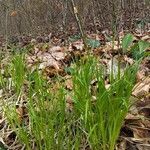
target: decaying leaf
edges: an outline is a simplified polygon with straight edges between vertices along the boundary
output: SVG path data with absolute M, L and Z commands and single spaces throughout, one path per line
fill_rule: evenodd
M 72 111 L 73 109 L 73 101 L 71 96 L 67 95 L 66 98 L 66 111 Z
M 150 103 L 149 106 L 144 107 L 139 110 L 139 113 L 148 118 L 150 118 Z
M 148 35 L 146 35 L 142 37 L 141 40 L 145 41 L 150 42 L 150 36 Z
M 145 72 L 142 70 L 140 71 L 138 71 L 136 75 L 136 81 L 137 83 L 143 80 L 141 79 L 144 79 L 145 75 Z
M 73 43 L 71 43 L 69 47 L 69 51 L 78 50 L 82 51 L 84 47 L 83 41 L 82 40 L 78 40 L 80 41 L 77 41 Z
M 27 113 L 27 109 L 24 105 L 20 106 L 21 105 L 16 105 L 16 112 L 18 116 L 18 120 L 20 124 L 22 123 L 24 118 L 26 117 Z
M 73 86 L 72 79 L 69 79 L 65 80 L 65 85 L 68 90 L 72 90 L 73 88 Z
M 10 14 L 10 16 L 14 17 L 17 16 L 17 11 L 12 11 Z
M 145 97 L 143 96 L 147 96 L 148 93 L 149 95 L 150 87 L 150 79 L 148 76 L 144 81 L 139 84 L 138 82 L 135 86 L 136 87 L 133 92 L 132 94 L 137 97 L 140 98 Z

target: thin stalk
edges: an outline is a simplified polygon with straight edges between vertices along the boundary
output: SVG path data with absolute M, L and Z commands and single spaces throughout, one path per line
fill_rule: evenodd
M 78 10 L 75 4 L 74 0 L 71 0 L 72 8 L 73 8 L 73 12 L 75 16 L 79 30 L 80 30 L 81 36 L 82 37 L 85 48 L 87 48 L 86 39 L 86 37 L 84 33 L 82 25 L 81 20 L 78 13 Z

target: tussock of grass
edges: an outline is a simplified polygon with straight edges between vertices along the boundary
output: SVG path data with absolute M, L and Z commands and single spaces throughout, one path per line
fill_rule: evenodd
M 71 95 L 73 103 L 73 110 L 70 112 L 66 110 L 66 96 L 68 93 L 62 85 L 59 90 L 54 93 L 50 90 L 52 85 L 49 85 L 47 82 L 37 70 L 31 73 L 26 68 L 23 55 L 17 55 L 12 61 L 10 74 L 14 83 L 12 88 L 16 89 L 16 93 L 19 97 L 25 81 L 28 82 L 28 86 L 26 95 L 28 118 L 29 119 L 25 122 L 19 119 L 15 106 L 10 112 L 10 106 L 5 108 L 5 113 L 12 127 L 16 132 L 18 137 L 22 144 L 25 144 L 27 150 L 35 149 L 43 150 L 53 150 L 51 149 L 66 150 L 75 149 L 75 150 L 88 148 L 95 150 L 99 149 L 106 150 L 114 150 L 115 145 L 119 135 L 122 124 L 131 104 L 130 100 L 129 100 L 135 80 L 135 76 L 138 68 L 138 62 L 126 69 L 123 76 L 118 75 L 118 78 L 115 78 L 108 89 L 106 89 L 103 68 L 99 65 L 97 60 L 90 55 L 86 60 L 78 62 L 72 70 L 73 88 Z M 92 85 L 91 83 L 94 79 L 96 86 L 95 90 L 92 90 Z

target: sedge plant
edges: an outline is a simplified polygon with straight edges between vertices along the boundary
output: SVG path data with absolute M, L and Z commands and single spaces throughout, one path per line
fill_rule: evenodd
M 80 145 L 80 129 L 76 130 L 74 125 L 77 121 L 73 114 L 66 111 L 66 92 L 64 88 L 60 86 L 59 90 L 52 93 L 52 85 L 48 84 L 47 82 L 41 74 L 37 69 L 31 72 L 26 69 L 25 73 L 21 68 L 26 68 L 24 60 L 21 54 L 16 56 L 13 60 L 11 64 L 11 71 L 10 75 L 14 84 L 11 88 L 14 88 L 14 92 L 16 92 L 16 96 L 24 94 L 26 95 L 27 107 L 26 105 L 27 111 L 27 120 L 22 116 L 18 112 L 15 105 L 8 105 L 6 102 L 4 110 L 7 118 L 12 128 L 15 132 L 20 142 L 24 145 L 27 150 L 36 149 L 43 150 L 58 149 L 70 149 L 73 147 L 77 150 Z M 23 86 L 25 81 L 28 83 L 25 94 L 23 89 L 21 93 L 20 89 L 24 87 Z M 21 72 L 19 74 L 18 70 L 19 68 Z M 75 135 L 77 136 L 75 139 Z
M 5 107 L 5 113 L 13 129 L 16 133 L 21 143 L 24 144 L 27 150 L 35 149 L 44 150 L 49 150 L 54 149 L 58 150 L 73 149 L 77 150 L 81 149 L 85 149 L 88 147 L 93 150 L 101 149 L 102 150 L 114 150 L 115 146 L 117 140 L 126 115 L 131 105 L 130 97 L 135 81 L 135 76 L 138 69 L 138 62 L 126 69 L 123 75 L 119 75 L 114 79 L 109 88 L 105 88 L 105 78 L 104 69 L 93 56 L 87 56 L 87 58 L 76 63 L 72 70 L 71 77 L 72 75 L 73 87 L 71 94 L 60 84 L 60 88 L 56 91 L 52 90 L 53 84 L 49 84 L 47 81 L 37 69 L 32 72 L 26 69 L 24 57 L 17 55 L 13 60 L 11 65 L 12 69 L 11 75 L 14 85 L 12 88 L 14 88 L 17 96 L 20 93 L 25 81 L 28 83 L 26 93 L 21 92 L 26 95 L 28 119 L 27 123 L 19 119 L 15 106 L 11 106 Z M 69 93 L 73 102 L 73 109 L 70 113 L 66 109 L 66 97 Z M 93 89 L 93 81 L 96 88 Z M 21 72 L 18 71 L 19 68 Z
M 123 76 L 118 75 L 119 78 L 115 78 L 112 83 L 108 89 L 105 86 L 105 78 L 102 67 L 98 65 L 98 62 L 92 57 L 88 57 L 86 63 L 80 62 L 76 67 L 73 74 L 73 82 L 74 86 L 73 90 L 74 92 L 75 114 L 80 118 L 82 127 L 86 133 L 88 142 L 91 149 L 95 150 L 99 149 L 106 150 L 114 150 L 116 142 L 119 136 L 120 130 L 123 124 L 126 115 L 130 107 L 131 103 L 130 98 L 133 87 L 135 83 L 135 79 L 136 73 L 138 69 L 138 63 L 136 63 L 132 66 L 126 69 Z M 93 101 L 93 92 L 91 89 L 91 82 L 95 79 L 97 86 L 96 90 L 94 94 L 95 99 Z

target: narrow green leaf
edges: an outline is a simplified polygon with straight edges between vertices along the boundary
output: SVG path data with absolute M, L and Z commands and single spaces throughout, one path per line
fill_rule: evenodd
M 132 34 L 129 34 L 125 35 L 122 41 L 122 45 L 123 51 L 127 50 L 132 43 L 133 41 L 133 35 Z
M 150 47 L 150 43 L 149 43 L 145 41 L 139 41 L 139 42 L 133 45 L 130 50 L 131 53 L 133 58 L 137 60 L 141 58 L 146 56 L 147 54 L 145 50 Z
M 146 50 L 146 49 L 150 47 L 150 43 L 145 41 L 139 41 L 138 43 L 140 52 L 142 52 Z

